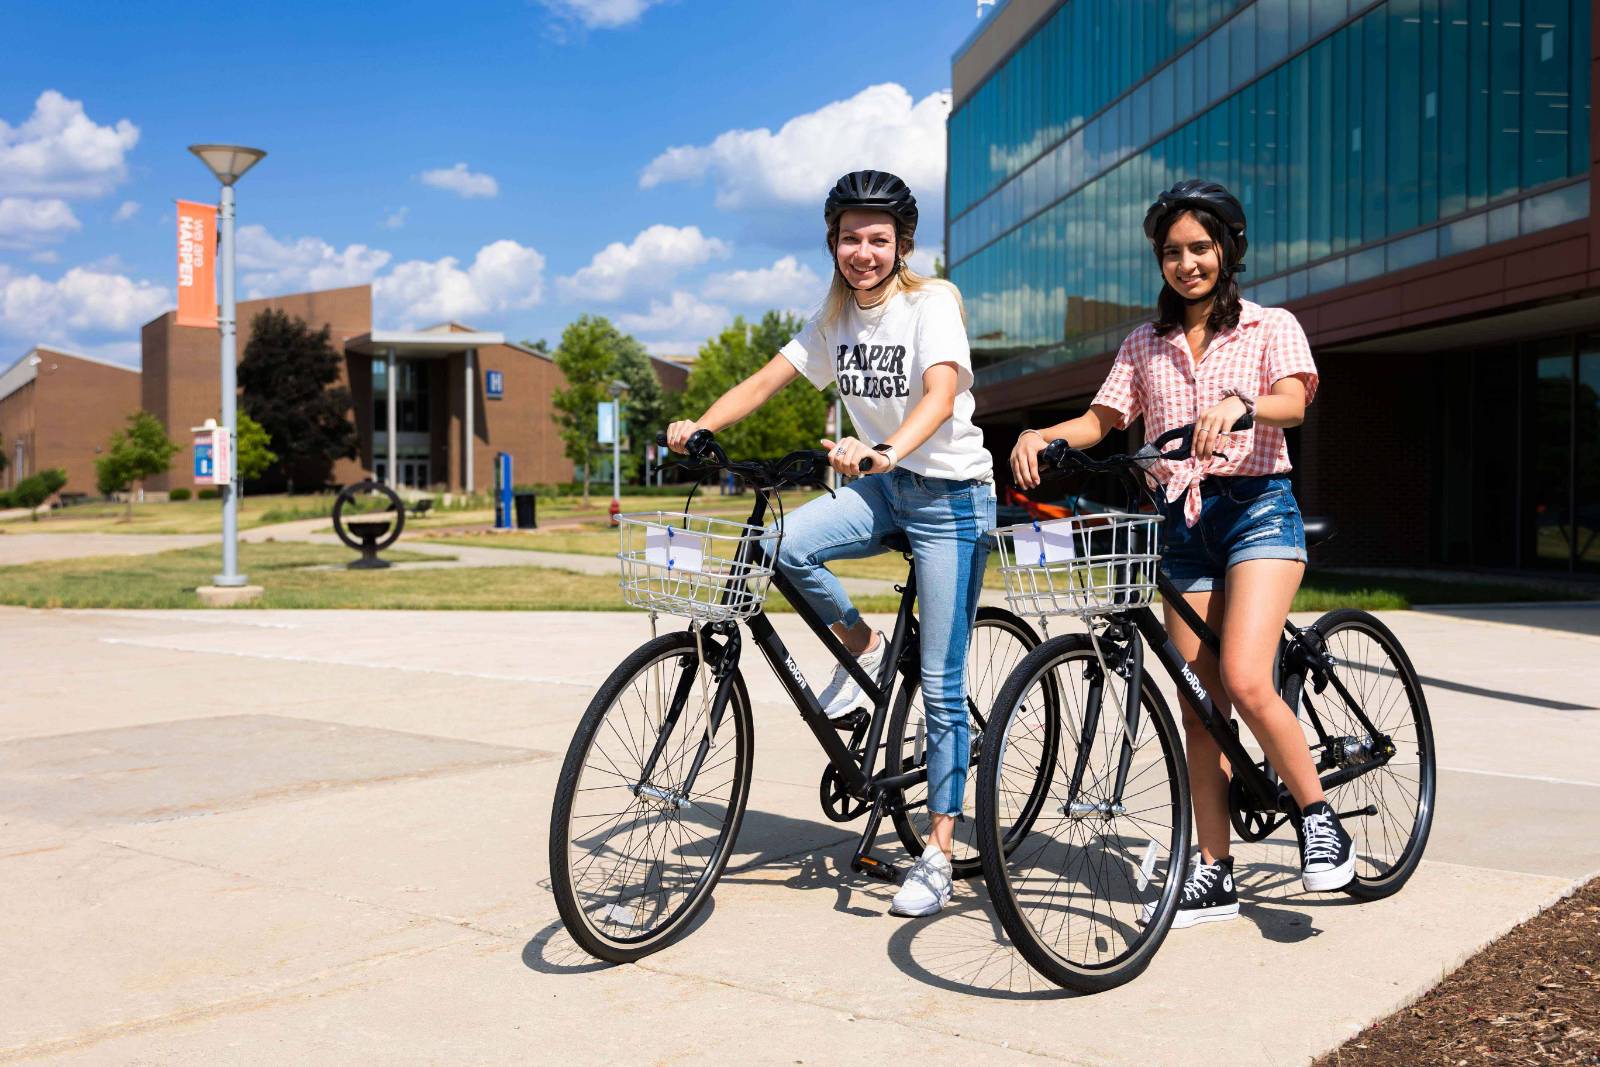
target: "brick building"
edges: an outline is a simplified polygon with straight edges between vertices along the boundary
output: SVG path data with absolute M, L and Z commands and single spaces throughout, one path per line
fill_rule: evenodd
M 1184 177 L 1220 180 L 1241 198 L 1250 219 L 1245 298 L 1293 311 L 1309 335 L 1323 380 L 1304 427 L 1289 434 L 1297 493 L 1307 514 L 1332 516 L 1342 532 L 1317 554 L 1323 563 L 1600 573 L 1600 122 L 1591 104 L 1600 84 L 1600 27 L 1591 0 L 1519 0 L 1497 5 L 1383 0 L 1002 0 L 953 59 L 946 230 L 948 272 L 968 302 L 980 426 L 1001 459 L 1020 430 L 1081 413 L 1103 379 L 1122 336 L 1151 316 L 1161 280 L 1139 223 L 1157 193 Z
M 358 443 L 358 457 L 336 462 L 330 477 L 343 485 L 370 476 L 402 485 L 456 491 L 483 490 L 492 486 L 495 453 L 511 453 L 514 479 L 520 483 L 569 481 L 574 475 L 552 419 L 551 398 L 565 381 L 550 356 L 454 322 L 414 331 L 384 330 L 373 323 L 371 287 L 361 286 L 239 302 L 238 306 L 238 350 L 243 358 L 256 315 L 270 308 L 304 320 L 314 329 L 329 326 L 333 347 L 345 357 L 340 383 L 350 389 Z M 143 327 L 143 405 L 161 419 L 184 448 L 167 479 L 152 480 L 154 490 L 185 484 L 192 459 L 188 429 L 217 414 L 220 383 L 217 331 L 177 325 L 172 311 Z
M 125 427 L 127 417 L 140 407 L 140 376 L 137 370 L 93 357 L 38 345 L 0 374 L 0 443 L 8 464 L 0 477 L 0 487 L 10 489 L 23 478 L 49 468 L 62 468 L 68 477 L 64 493 L 97 493 L 95 459 L 106 447 L 114 431 Z

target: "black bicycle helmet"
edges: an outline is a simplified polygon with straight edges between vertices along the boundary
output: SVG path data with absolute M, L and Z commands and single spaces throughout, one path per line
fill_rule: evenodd
M 827 197 L 824 209 L 825 221 L 830 234 L 844 211 L 855 209 L 885 211 L 895 218 L 899 238 L 906 239 L 914 236 L 918 220 L 916 199 L 908 187 L 898 176 L 885 171 L 861 170 L 841 176 Z
M 1170 189 L 1160 194 L 1147 212 L 1144 222 L 1144 233 L 1153 242 L 1162 223 L 1178 211 L 1190 208 L 1199 208 L 1209 211 L 1220 219 L 1234 243 L 1229 270 L 1235 274 L 1244 270 L 1244 258 L 1248 245 L 1246 234 L 1246 215 L 1240 202 L 1222 184 L 1198 179 L 1189 179 L 1177 183 Z

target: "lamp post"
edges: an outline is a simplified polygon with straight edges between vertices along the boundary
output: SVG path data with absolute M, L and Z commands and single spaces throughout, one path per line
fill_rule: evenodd
M 223 572 L 212 578 L 217 587 L 241 587 L 246 585 L 246 576 L 238 572 L 237 545 L 238 520 L 237 511 L 238 476 L 237 449 L 237 369 L 234 222 L 234 183 L 266 155 L 264 151 L 244 146 L 205 144 L 190 146 L 189 150 L 202 161 L 222 185 L 220 203 L 220 312 L 218 318 L 221 346 L 221 411 L 223 427 L 230 437 L 228 453 L 230 466 L 228 483 L 222 488 L 223 508 Z
M 614 380 L 607 389 L 612 400 L 613 472 L 613 494 L 610 510 L 614 523 L 620 511 L 620 442 L 621 434 L 620 411 L 620 397 L 629 390 L 628 384 L 620 380 Z

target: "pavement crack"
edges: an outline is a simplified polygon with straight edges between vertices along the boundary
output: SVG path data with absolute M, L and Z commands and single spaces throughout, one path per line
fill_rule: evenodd
M 480 926 L 470 920 L 452 916 L 439 915 L 398 906 L 393 904 L 340 893 L 323 888 L 267 878 L 257 874 L 137 846 L 114 838 L 94 837 L 100 843 L 133 853 L 209 871 L 218 874 L 245 879 L 263 886 L 306 893 L 348 904 L 371 908 L 388 913 L 459 928 L 480 936 L 490 936 L 504 940 L 512 940 L 515 936 Z
M 647 961 L 636 961 L 632 965 L 653 974 L 689 980 L 754 994 L 785 1003 L 799 1003 L 835 1012 L 844 1012 L 854 1019 L 889 1025 L 917 1033 L 932 1033 L 993 1048 L 1035 1057 L 1046 1061 L 1084 1067 L 1088 1061 L 1068 1058 L 1043 1050 L 1009 1044 L 933 1025 L 924 1025 L 895 1016 L 864 1011 L 852 1004 L 840 1004 L 812 996 L 784 994 L 766 988 L 664 967 Z

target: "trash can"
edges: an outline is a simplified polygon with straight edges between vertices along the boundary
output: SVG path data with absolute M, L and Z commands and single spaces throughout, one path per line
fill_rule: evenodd
M 517 529 L 536 529 L 536 493 L 514 493 L 515 525 Z

